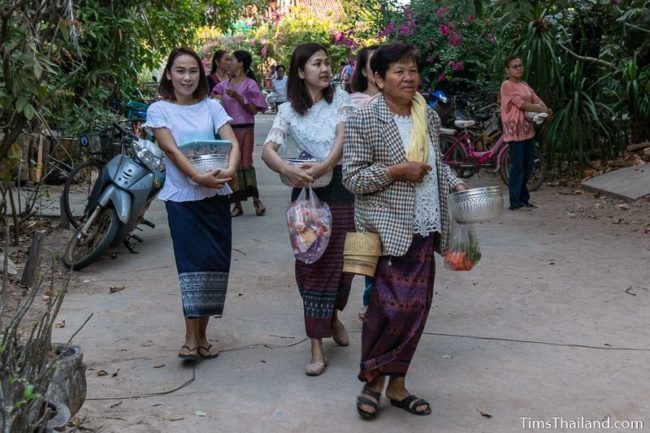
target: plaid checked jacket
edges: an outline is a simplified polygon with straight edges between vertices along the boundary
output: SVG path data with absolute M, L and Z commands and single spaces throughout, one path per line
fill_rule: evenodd
M 346 121 L 343 155 L 343 185 L 355 195 L 355 223 L 357 231 L 379 233 L 384 255 L 401 256 L 406 253 L 412 241 L 415 206 L 415 187 L 413 183 L 405 181 L 393 181 L 388 174 L 388 166 L 406 162 L 406 153 L 396 124 L 383 96 L 380 96 L 375 103 L 361 108 Z M 436 164 L 440 202 L 441 234 L 440 254 L 444 254 L 447 250 L 449 234 L 449 218 L 447 204 L 447 196 L 454 187 L 462 182 L 442 160 L 439 145 L 440 118 L 432 109 L 428 107 L 428 133 L 434 149 L 437 153 Z

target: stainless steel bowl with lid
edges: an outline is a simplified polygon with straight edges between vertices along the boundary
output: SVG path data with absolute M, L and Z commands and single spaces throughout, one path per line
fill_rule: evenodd
M 449 197 L 449 204 L 450 212 L 455 221 L 461 224 L 479 223 L 488 221 L 492 219 L 497 218 L 502 214 L 504 205 L 501 187 L 497 186 L 474 188 L 451 193 Z
M 331 182 L 333 174 L 333 170 L 329 170 L 329 171 L 319 178 L 317 179 L 311 184 L 312 188 L 319 188 L 327 186 Z M 283 161 L 293 166 L 300 167 L 307 163 L 320 163 L 323 161 L 317 160 L 309 160 L 294 158 L 283 158 Z M 282 183 L 288 186 L 294 187 L 297 186 L 293 184 L 290 179 L 282 174 L 280 174 L 280 178 Z

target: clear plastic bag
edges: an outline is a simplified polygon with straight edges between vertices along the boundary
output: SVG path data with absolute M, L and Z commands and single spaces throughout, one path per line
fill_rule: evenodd
M 452 223 L 451 227 L 450 240 L 448 250 L 444 257 L 444 265 L 446 269 L 457 271 L 468 271 L 478 264 L 481 258 L 481 253 L 473 224 L 458 224 L 451 218 Z
M 327 203 L 321 202 L 310 187 L 303 189 L 297 199 L 289 204 L 286 214 L 291 244 L 295 258 L 307 264 L 314 263 L 323 255 L 328 245 L 331 233 L 332 219 L 331 211 Z

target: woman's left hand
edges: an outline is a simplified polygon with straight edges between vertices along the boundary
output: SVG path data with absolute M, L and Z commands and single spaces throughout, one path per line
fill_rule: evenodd
M 241 96 L 236 90 L 232 89 L 226 89 L 225 92 L 231 97 L 235 99 L 240 102 L 241 102 L 242 99 Z
M 455 186 L 453 190 L 455 192 L 463 191 L 467 190 L 467 188 L 465 184 L 461 183 Z
M 321 177 L 327 173 L 330 169 L 323 163 L 303 163 L 303 167 L 308 175 L 312 177 L 315 180 Z

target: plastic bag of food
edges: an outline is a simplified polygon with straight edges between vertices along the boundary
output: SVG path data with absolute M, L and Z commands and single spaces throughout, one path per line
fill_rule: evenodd
M 331 233 L 332 219 L 331 211 L 327 203 L 321 202 L 310 187 L 303 189 L 296 200 L 290 203 L 286 211 L 290 240 L 295 258 L 307 264 L 314 263 L 323 255 L 327 247 Z
M 447 252 L 444 257 L 444 265 L 446 269 L 457 271 L 469 271 L 481 260 L 481 253 L 473 224 L 457 224 L 452 217 L 451 224 L 450 242 Z

